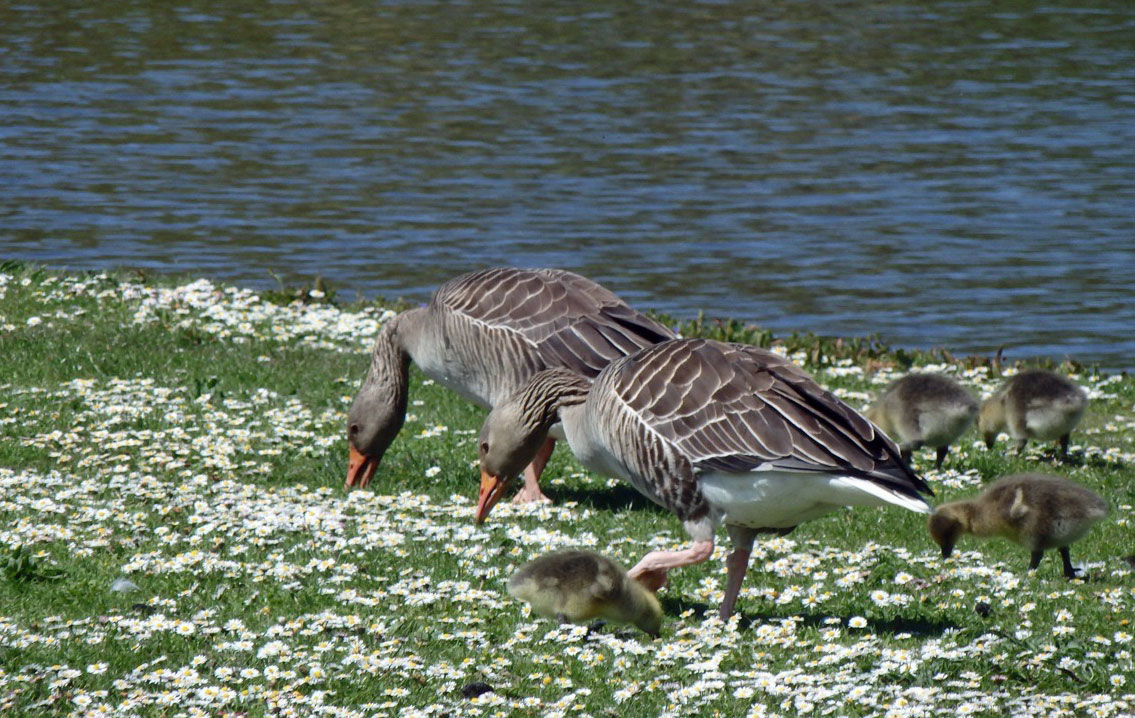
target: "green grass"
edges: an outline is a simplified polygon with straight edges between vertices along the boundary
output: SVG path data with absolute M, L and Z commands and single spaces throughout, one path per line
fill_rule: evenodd
M 551 548 L 585 544 L 630 565 L 651 547 L 687 544 L 680 522 L 624 485 L 583 472 L 565 447 L 558 448 L 544 476 L 552 507 L 497 506 L 485 527 L 473 527 L 475 433 L 485 413 L 412 373 L 410 418 L 368 490 L 345 495 L 345 411 L 366 368 L 368 344 L 382 311 L 373 305 L 334 306 L 305 289 L 252 293 L 128 275 L 65 275 L 9 263 L 0 267 L 0 562 L 17 548 L 35 567 L 0 573 L 0 713 L 7 715 L 275 715 L 748 715 L 752 715 L 1131 714 L 1135 707 L 1131 644 L 1135 581 L 1123 557 L 1135 553 L 1131 526 L 1135 487 L 1135 380 L 1064 366 L 1096 394 L 1066 463 L 1039 445 L 1012 456 L 1003 441 L 987 451 L 971 430 L 937 473 L 929 451 L 914 457 L 942 501 L 973 494 L 994 477 L 1021 471 L 1059 472 L 1100 492 L 1113 504 L 1112 515 L 1073 547 L 1073 560 L 1088 569 L 1088 581 L 1065 582 L 1054 554 L 1029 576 L 1026 551 L 1006 542 L 963 539 L 953 560 L 941 562 L 919 516 L 896 509 L 847 510 L 802 526 L 788 537 L 758 542 L 734 622 L 724 627 L 713 618 L 724 581 L 725 532 L 711 561 L 674 573 L 661 596 L 667 619 L 658 641 L 616 625 L 588 631 L 532 617 L 502 589 L 512 569 Z M 914 365 L 958 372 L 977 392 L 994 387 L 998 369 L 985 359 L 891 350 L 873 339 L 841 340 L 801 335 L 778 338 L 759 328 L 700 319 L 681 326 L 683 333 L 781 346 L 859 408 L 886 378 Z M 473 700 L 460 689 L 479 680 L 494 689 Z M 135 592 L 110 590 L 121 576 L 139 586 Z

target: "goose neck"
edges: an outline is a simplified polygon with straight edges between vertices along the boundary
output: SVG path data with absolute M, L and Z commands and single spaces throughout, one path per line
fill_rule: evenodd
M 551 369 L 536 373 L 522 391 L 519 398 L 523 414 L 528 424 L 539 431 L 546 433 L 554 423 L 560 422 L 575 423 L 582 412 L 582 407 L 590 387 L 590 382 L 584 377 L 565 369 Z
M 417 353 L 420 344 L 423 339 L 426 322 L 427 312 L 426 308 L 422 307 L 408 310 L 399 314 L 386 323 L 383 328 L 387 333 L 391 343 L 397 350 L 411 358 Z
M 398 395 L 405 394 L 409 378 L 409 366 L 411 355 L 407 348 L 417 339 L 419 320 L 411 313 L 419 310 L 412 310 L 395 316 L 381 326 L 373 344 L 368 378 L 374 383 L 394 392 Z

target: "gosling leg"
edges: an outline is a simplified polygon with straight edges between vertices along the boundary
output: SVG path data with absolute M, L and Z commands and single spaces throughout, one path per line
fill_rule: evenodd
M 1069 548 L 1067 546 L 1059 548 L 1059 552 L 1063 562 L 1064 576 L 1068 579 L 1072 579 L 1077 578 L 1076 570 L 1073 566 L 1070 559 L 1070 553 Z

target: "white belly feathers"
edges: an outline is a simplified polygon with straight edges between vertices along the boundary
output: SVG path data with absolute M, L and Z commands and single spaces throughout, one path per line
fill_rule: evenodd
M 699 477 L 700 487 L 708 502 L 724 516 L 724 522 L 753 528 L 787 528 L 834 511 L 843 506 L 879 506 L 892 504 L 923 513 L 930 513 L 930 508 L 924 501 L 902 495 L 864 479 L 827 474 L 768 469 L 741 474 L 707 473 Z

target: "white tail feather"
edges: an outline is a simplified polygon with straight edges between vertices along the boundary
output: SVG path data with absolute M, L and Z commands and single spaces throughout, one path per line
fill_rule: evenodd
M 885 502 L 919 513 L 927 514 L 932 513 L 933 509 L 928 502 L 919 497 L 912 497 L 868 480 L 851 477 L 841 477 L 837 481 L 880 499 Z

